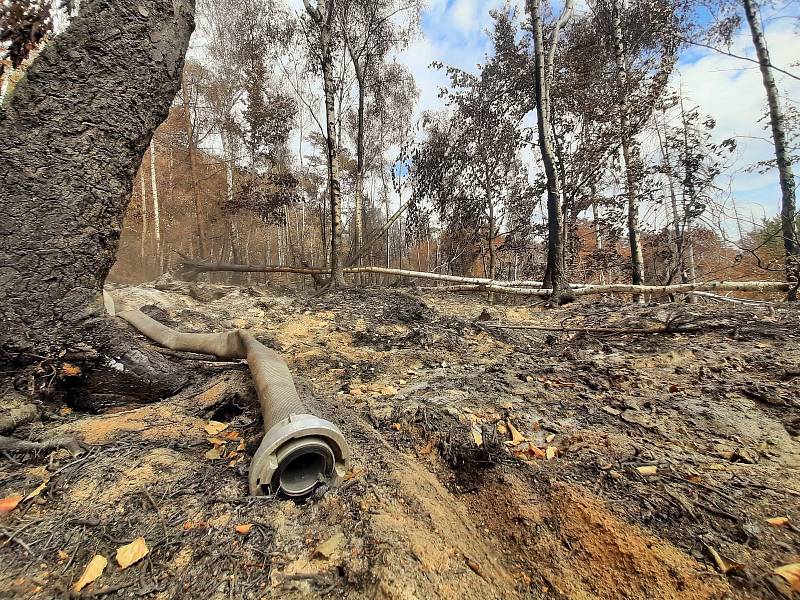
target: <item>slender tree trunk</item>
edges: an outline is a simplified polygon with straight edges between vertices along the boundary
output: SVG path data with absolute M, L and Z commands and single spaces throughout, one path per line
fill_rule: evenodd
M 543 25 L 541 10 L 541 0 L 529 0 L 528 4 L 530 13 L 534 40 L 534 77 L 537 111 L 538 136 L 540 150 L 547 180 L 548 252 L 544 282 L 545 287 L 552 289 L 551 299 L 557 303 L 570 300 L 571 293 L 565 268 L 560 183 L 556 166 L 551 127 L 549 87 L 552 65 L 545 57 Z M 552 59 L 557 41 L 557 28 L 551 36 L 551 47 L 547 58 Z M 561 19 L 571 11 L 571 1 L 568 0 Z
M 133 181 L 154 130 L 166 117 L 180 81 L 184 57 L 193 27 L 193 2 L 174 4 L 153 0 L 87 0 L 66 30 L 49 42 L 0 111 L 0 208 L 5 216 L 0 225 L 0 347 L 14 354 L 54 355 L 69 348 L 95 349 L 98 360 L 83 372 L 94 387 L 105 386 L 104 393 L 110 395 L 123 393 L 146 398 L 170 393 L 185 380 L 162 356 L 134 342 L 126 328 L 105 317 L 101 290 L 116 255 L 124 215 L 131 196 Z M 104 32 L 101 50 L 98 46 L 98 32 Z
M 353 256 L 359 256 L 362 247 L 364 226 L 363 221 L 363 204 L 365 173 L 364 146 L 365 126 L 365 101 L 366 91 L 365 72 L 369 64 L 362 65 L 359 56 L 357 56 L 348 40 L 345 42 L 354 68 L 358 90 L 357 124 L 356 143 L 356 168 L 354 218 L 354 233 Z M 357 262 L 361 265 L 361 256 Z M 356 278 L 359 283 L 361 278 Z
M 341 192 L 339 174 L 339 151 L 337 133 L 337 123 L 335 107 L 335 85 L 333 79 L 333 70 L 331 50 L 332 38 L 331 27 L 332 13 L 332 1 L 328 0 L 325 14 L 320 14 L 317 8 L 318 25 L 320 32 L 320 50 L 324 89 L 326 117 L 326 132 L 329 191 L 331 218 L 331 255 L 332 283 L 334 287 L 341 287 L 345 285 L 341 252 L 342 225 L 341 202 Z
M 656 131 L 663 160 L 666 167 L 666 176 L 670 197 L 670 204 L 666 207 L 670 223 L 668 227 L 670 242 L 674 265 L 670 265 L 666 284 L 671 285 L 676 274 L 681 273 L 682 279 L 685 283 L 687 278 L 683 277 L 684 267 L 683 253 L 684 243 L 680 221 L 680 214 L 678 209 L 677 196 L 673 174 L 671 158 L 666 138 L 666 117 L 665 120 L 665 138 L 662 139 L 657 120 L 655 121 Z
M 786 135 L 784 118 L 778 90 L 773 76 L 768 48 L 759 16 L 755 0 L 742 0 L 752 39 L 759 60 L 763 83 L 768 101 L 770 121 L 774 145 L 782 198 L 781 211 L 781 222 L 785 253 L 787 257 L 787 271 L 795 275 L 800 265 L 800 242 L 797 229 L 796 187 Z
M 151 138 L 150 147 L 150 170 L 151 184 L 153 203 L 153 212 L 155 247 L 155 252 L 157 275 L 161 275 L 162 263 L 161 233 L 160 218 L 160 209 L 158 195 L 156 159 L 156 151 L 155 136 Z
M 141 235 L 141 270 L 143 278 L 147 278 L 146 257 L 147 250 L 146 247 L 147 234 L 148 226 L 148 211 L 146 187 L 144 165 L 140 169 L 141 203 L 142 222 Z
M 191 182 L 191 191 L 193 200 L 195 216 L 195 233 L 197 241 L 197 249 L 199 257 L 202 258 L 206 255 L 206 243 L 203 222 L 203 214 L 199 195 L 197 155 L 194 133 L 194 128 L 191 116 L 191 109 L 185 77 L 181 79 L 181 93 L 183 105 L 189 157 L 189 166 Z
M 613 0 L 611 20 L 616 67 L 617 101 L 619 126 L 626 182 L 627 210 L 627 222 L 631 261 L 632 281 L 633 285 L 642 285 L 644 280 L 644 262 L 640 236 L 639 209 L 640 203 L 638 185 L 640 162 L 638 154 L 638 147 L 634 139 L 630 124 L 627 86 L 628 74 L 626 53 L 621 25 L 621 0 Z M 640 299 L 635 297 L 635 301 Z

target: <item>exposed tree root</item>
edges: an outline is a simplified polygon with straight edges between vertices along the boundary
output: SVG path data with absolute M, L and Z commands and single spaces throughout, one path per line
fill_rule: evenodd
M 73 437 L 60 437 L 38 442 L 26 440 L 5 436 L 0 436 L 0 451 L 11 452 L 44 452 L 63 448 L 68 450 L 71 454 L 76 455 L 80 454 L 85 451 L 85 447 L 80 441 Z
M 24 424 L 31 422 L 37 419 L 39 415 L 39 409 L 37 405 L 28 401 L 18 394 L 6 394 L 0 407 L 0 435 L 9 432 Z

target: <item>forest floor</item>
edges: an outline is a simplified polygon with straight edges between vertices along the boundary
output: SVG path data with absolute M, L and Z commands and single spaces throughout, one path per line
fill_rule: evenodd
M 116 296 L 183 331 L 219 331 L 240 326 L 283 353 L 301 391 L 318 414 L 339 424 L 351 445 L 354 460 L 344 482 L 301 502 L 272 497 L 247 497 L 246 467 L 263 434 L 245 363 L 218 363 L 170 355 L 205 374 L 175 396 L 158 403 L 93 410 L 44 401 L 48 422 L 25 426 L 16 433 L 34 439 L 67 433 L 81 436 L 89 451 L 73 458 L 65 449 L 48 455 L 0 455 L 0 497 L 36 493 L 0 518 L 0 597 L 66 598 L 94 554 L 106 556 L 109 567 L 78 597 L 147 598 L 645 599 L 790 598 L 789 582 L 772 570 L 800 559 L 800 308 L 785 303 L 771 308 L 717 304 L 636 306 L 612 299 L 586 300 L 553 310 L 536 303 L 490 306 L 484 297 L 401 290 L 352 289 L 313 298 L 270 288 L 202 285 L 206 301 L 146 286 L 113 288 Z M 654 327 L 667 322 L 691 332 L 660 334 L 506 328 L 513 323 L 566 329 Z M 116 563 L 115 550 L 142 536 L 150 554 L 125 570 Z M 225 423 L 226 459 L 209 459 L 208 420 Z M 82 376 L 62 366 L 58 378 Z

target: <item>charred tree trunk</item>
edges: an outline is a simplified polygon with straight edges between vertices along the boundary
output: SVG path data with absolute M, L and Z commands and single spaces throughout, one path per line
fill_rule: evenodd
M 191 179 L 191 185 L 195 216 L 195 231 L 197 247 L 197 256 L 203 258 L 206 254 L 205 231 L 204 233 L 202 208 L 199 195 L 197 153 L 195 142 L 195 136 L 194 127 L 191 114 L 191 107 L 185 79 L 182 76 L 180 89 L 183 106 L 189 158 L 189 167 Z
M 332 43 L 333 0 L 325 0 L 318 3 L 317 7 L 313 7 L 307 0 L 303 0 L 306 10 L 316 25 L 319 32 L 318 48 L 323 80 L 326 115 L 327 156 L 331 221 L 330 229 L 331 237 L 330 245 L 331 253 L 330 261 L 332 272 L 331 283 L 337 288 L 345 285 L 341 252 L 342 224 L 339 155 L 339 145 L 337 135 L 337 122 L 335 106 L 335 85 L 333 80 Z
M 758 10 L 754 0 L 743 0 L 744 9 L 759 62 L 764 86 L 768 101 L 770 121 L 774 145 L 782 198 L 781 211 L 782 230 L 788 273 L 800 267 L 800 240 L 796 226 L 797 209 L 796 204 L 796 187 L 786 135 L 783 112 L 777 87 L 772 72 L 769 52 L 763 30 L 759 19 Z
M 556 165 L 550 114 L 550 101 L 549 88 L 552 77 L 554 57 L 559 31 L 571 15 L 573 5 L 572 0 L 567 0 L 562 14 L 556 23 L 550 38 L 550 49 L 545 53 L 543 25 L 541 10 L 541 0 L 530 0 L 528 6 L 530 12 L 534 42 L 534 75 L 539 145 L 547 181 L 548 244 L 547 263 L 544 281 L 544 287 L 552 289 L 551 300 L 557 303 L 568 301 L 572 296 L 565 267 L 561 199 L 561 188 Z
M 638 171 L 640 167 L 638 148 L 631 128 L 627 93 L 628 71 L 626 54 L 621 22 L 621 0 L 613 0 L 612 5 L 611 25 L 614 42 L 614 50 L 616 66 L 617 102 L 618 118 L 623 159 L 625 168 L 627 205 L 627 222 L 631 259 L 632 281 L 633 285 L 642 285 L 644 280 L 644 262 L 640 236 L 639 209 Z
M 102 287 L 116 256 L 123 216 L 131 196 L 132 182 L 155 129 L 166 117 L 178 87 L 188 41 L 194 26 L 194 2 L 151 0 L 92 0 L 85 2 L 67 30 L 49 43 L 0 110 L 0 206 L 5 217 L 0 224 L 0 343 L 5 355 L 21 359 L 30 354 L 54 356 L 61 351 L 77 350 L 96 359 L 97 369 L 86 375 L 98 385 L 109 385 L 104 393 L 124 393 L 151 398 L 172 392 L 183 383 L 162 356 L 132 342 L 128 328 L 104 316 Z
M 356 141 L 356 171 L 354 217 L 354 239 L 352 256 L 357 257 L 357 263 L 361 265 L 361 251 L 363 242 L 364 222 L 364 210 L 363 205 L 365 174 L 365 161 L 364 157 L 365 147 L 365 105 L 366 89 L 365 72 L 369 66 L 368 62 L 362 66 L 360 58 L 351 45 L 350 40 L 346 37 L 346 45 L 353 65 L 358 87 L 357 128 Z

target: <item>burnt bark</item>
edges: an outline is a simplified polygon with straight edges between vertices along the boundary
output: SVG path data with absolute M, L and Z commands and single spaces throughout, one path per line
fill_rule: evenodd
M 787 273 L 791 277 L 800 266 L 800 237 L 796 228 L 797 207 L 796 202 L 796 186 L 791 161 L 779 91 L 773 75 L 769 52 L 758 12 L 758 8 L 754 0 L 743 0 L 743 5 L 760 66 L 763 84 L 768 100 L 770 123 L 774 145 L 781 192 L 781 219 L 783 240 L 786 257 Z M 796 300 L 794 293 L 790 299 Z
M 101 295 L 103 284 L 116 256 L 123 216 L 131 195 L 133 180 L 156 127 L 165 119 L 179 85 L 185 54 L 194 24 L 194 2 L 184 0 L 88 0 L 65 32 L 50 41 L 0 110 L 0 209 L 5 217 L 0 223 L 0 349 L 17 359 L 32 354 L 52 356 L 64 350 L 77 349 L 97 357 L 92 377 L 110 393 L 126 393 L 149 398 L 166 395 L 182 384 L 173 367 L 157 353 L 134 343 L 127 327 L 105 316 Z
M 546 269 L 544 279 L 544 287 L 552 290 L 550 300 L 559 305 L 572 299 L 566 267 L 562 221 L 564 217 L 562 210 L 562 191 L 557 169 L 552 130 L 550 94 L 550 87 L 553 73 L 555 48 L 560 30 L 571 16 L 573 5 L 572 0 L 567 0 L 561 15 L 555 24 L 549 40 L 549 50 L 545 52 L 544 28 L 541 10 L 541 0 L 530 0 L 528 4 L 534 40 L 534 77 L 539 146 L 547 180 L 548 244 Z
M 618 120 L 625 173 L 627 204 L 627 222 L 631 261 L 631 278 L 633 285 L 642 285 L 644 281 L 644 262 L 641 241 L 639 211 L 640 206 L 639 191 L 639 171 L 641 162 L 638 149 L 630 119 L 628 100 L 628 66 L 621 22 L 621 0 L 613 0 L 611 10 L 611 20 L 616 70 Z M 640 300 L 635 296 L 633 300 Z

